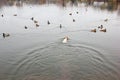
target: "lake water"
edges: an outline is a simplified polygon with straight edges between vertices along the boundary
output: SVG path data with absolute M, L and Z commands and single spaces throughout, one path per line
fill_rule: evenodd
M 95 3 L 87 2 L 72 1 L 60 0 L 45 0 L 47 1 L 42 0 L 24 1 L 18 0 L 20 1 L 11 1 L 1 0 L 0 3 L 0 80 L 120 80 L 120 34 L 120 3 L 113 2 L 93 2 Z M 69 38 L 68 42 L 65 44 L 62 43 L 62 41 L 65 36 L 68 36 Z M 100 26 L 103 25 L 104 30 L 106 27 L 106 32 L 103 32 L 97 27 Z M 7 37 L 3 37 L 3 33 L 11 35 Z M 96 28 L 96 32 L 92 32 L 90 31 Z M 39 26 L 36 27 L 35 19 Z M 31 20 L 32 16 L 35 20 Z M 47 24 L 49 20 L 50 24 Z M 26 30 L 25 28 L 26 25 Z

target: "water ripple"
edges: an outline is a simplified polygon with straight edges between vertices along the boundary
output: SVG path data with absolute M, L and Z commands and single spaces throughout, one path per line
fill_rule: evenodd
M 43 80 L 41 79 L 50 80 L 118 80 L 120 79 L 118 69 L 113 63 L 108 60 L 104 54 L 107 53 L 91 46 L 83 44 L 75 43 L 70 42 L 69 44 L 63 44 L 59 42 L 55 42 L 47 45 L 43 47 L 37 46 L 37 48 L 32 48 L 25 52 L 25 54 L 23 58 L 20 59 L 22 60 L 16 61 L 16 67 L 13 72 L 13 74 L 17 74 L 16 75 L 13 80 Z

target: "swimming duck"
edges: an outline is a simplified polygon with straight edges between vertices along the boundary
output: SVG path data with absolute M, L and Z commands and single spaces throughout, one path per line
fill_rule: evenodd
M 38 23 L 38 21 L 34 20 L 34 23 Z
M 8 37 L 11 35 L 8 33 L 3 33 L 3 38 Z
M 73 22 L 75 22 L 75 19 L 73 19 Z
M 1 16 L 4 17 L 3 13 Z
M 17 14 L 12 15 L 15 16 L 17 16 Z
M 62 25 L 60 23 L 60 28 L 62 28 Z
M 72 13 L 69 13 L 69 15 L 72 15 Z
M 26 26 L 23 28 L 27 29 L 29 27 Z
M 92 29 L 91 32 L 96 32 L 96 29 Z
M 98 29 L 103 29 L 103 25 L 99 26 L 98 25 Z
M 69 39 L 68 36 L 65 36 L 62 42 L 63 43 L 67 43 Z
M 33 16 L 31 19 L 32 20 L 34 20 Z
M 101 29 L 103 29 L 103 25 L 101 25 Z
M 107 19 L 103 20 L 106 22 L 109 20 Z
M 98 26 L 98 29 L 102 28 L 100 27 L 102 26 Z
M 36 27 L 39 27 L 39 24 L 36 24 Z
M 49 19 L 47 23 L 48 23 L 48 26 L 50 24 Z
M 107 31 L 105 27 L 104 29 L 99 30 L 102 32 L 106 32 Z
M 75 12 L 78 14 L 80 12 Z

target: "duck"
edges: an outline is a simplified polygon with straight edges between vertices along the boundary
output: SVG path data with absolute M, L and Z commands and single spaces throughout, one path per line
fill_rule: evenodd
M 63 43 L 67 43 L 69 39 L 68 36 L 65 36 L 62 42 Z
M 60 23 L 60 28 L 62 28 L 62 25 Z
M 103 29 L 103 25 L 101 25 L 101 29 Z
M 72 15 L 72 13 L 69 13 L 69 15 Z
M 26 26 L 23 28 L 27 29 L 29 27 Z
M 49 19 L 47 23 L 48 23 L 48 26 L 50 24 Z
M 106 32 L 107 31 L 105 27 L 104 29 L 99 30 L 102 32 Z
M 4 17 L 3 13 L 1 16 Z
M 36 24 L 36 27 L 39 27 L 39 24 Z
M 73 22 L 75 22 L 75 19 L 73 19 Z
M 109 20 L 107 19 L 103 20 L 106 22 Z
M 38 21 L 34 20 L 34 23 L 38 23 Z
M 80 12 L 75 12 L 78 14 Z
M 3 34 L 3 38 L 8 37 L 11 35 L 8 33 L 1 33 Z
M 17 16 L 17 14 L 12 15 L 15 16 Z
M 102 28 L 100 27 L 102 26 L 98 26 L 98 29 Z
M 96 32 L 96 29 L 92 29 L 91 32 Z
M 103 29 L 103 25 L 99 26 L 98 25 L 98 29 Z
M 33 16 L 31 19 L 32 20 L 34 20 Z

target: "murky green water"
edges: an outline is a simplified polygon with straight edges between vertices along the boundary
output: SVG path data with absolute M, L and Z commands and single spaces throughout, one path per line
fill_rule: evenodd
M 82 2 L 76 0 L 72 1 L 60 0 L 51 0 L 21 1 L 11 1 L 1 0 L 0 3 L 0 80 L 120 80 L 120 44 L 119 46 L 120 38 L 119 36 L 120 32 L 120 3 L 112 2 Z M 64 44 L 63 45 L 62 41 L 65 36 L 69 37 L 68 43 Z M 100 26 L 103 25 L 103 29 L 106 29 L 106 32 L 100 31 L 102 29 L 98 29 L 98 26 Z M 7 37 L 3 37 L 3 33 L 11 35 Z M 96 32 L 92 32 L 90 31 L 96 28 Z M 34 20 L 30 20 L 33 16 Z M 35 20 L 38 22 L 36 23 L 33 21 Z M 50 24 L 47 24 L 49 20 Z M 39 26 L 36 26 L 37 23 Z

